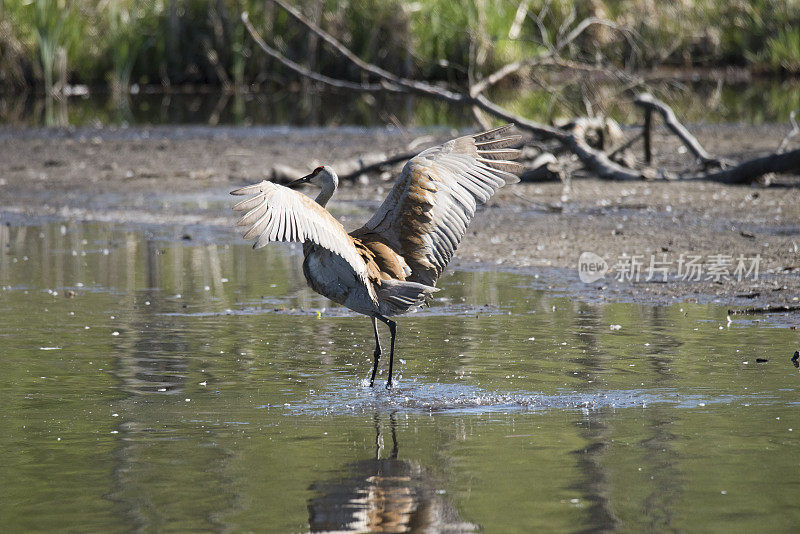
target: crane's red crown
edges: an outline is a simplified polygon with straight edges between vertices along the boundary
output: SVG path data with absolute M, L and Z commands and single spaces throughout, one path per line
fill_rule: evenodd
M 312 173 L 312 175 L 316 175 L 323 170 L 323 166 L 318 166 L 317 169 L 316 167 Z

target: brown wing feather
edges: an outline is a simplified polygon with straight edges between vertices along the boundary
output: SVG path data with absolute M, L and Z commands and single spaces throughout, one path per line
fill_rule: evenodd
M 510 182 L 517 182 L 521 166 L 512 160 L 519 156 L 519 150 L 508 148 L 520 142 L 520 136 L 497 137 L 510 130 L 511 124 L 489 131 L 452 140 L 442 145 L 425 150 L 406 164 L 397 182 L 382 205 L 363 228 L 353 233 L 373 234 L 392 251 L 404 259 L 411 271 L 405 279 L 433 286 L 459 245 L 478 205 L 487 201 L 497 189 Z
M 380 286 L 380 280 L 392 279 L 401 281 L 405 281 L 410 270 L 402 257 L 386 243 L 382 239 L 378 234 L 367 231 L 362 228 L 350 233 L 359 252 L 367 265 L 371 279 Z

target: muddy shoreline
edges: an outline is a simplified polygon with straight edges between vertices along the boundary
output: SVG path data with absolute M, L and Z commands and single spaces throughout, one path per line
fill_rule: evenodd
M 709 183 L 643 182 L 607 182 L 590 178 L 573 180 L 568 190 L 562 183 L 520 184 L 504 188 L 477 214 L 452 263 L 454 268 L 511 270 L 537 275 L 543 287 L 589 300 L 664 303 L 688 301 L 715 302 L 733 306 L 797 305 L 800 297 L 800 179 L 795 176 L 777 176 L 778 187 L 742 187 Z M 6 224 L 24 224 L 39 217 L 194 227 L 214 227 L 233 236 L 228 189 L 261 179 L 276 164 L 302 168 L 349 159 L 365 151 L 392 150 L 422 136 L 430 136 L 430 145 L 455 133 L 445 130 L 404 132 L 400 130 L 348 128 L 343 129 L 160 127 L 154 128 L 46 130 L 0 128 L 4 148 L 0 153 L 0 218 Z M 701 142 L 713 153 L 734 159 L 770 152 L 781 142 L 786 126 L 723 125 L 692 128 Z M 370 182 L 344 185 L 331 207 L 348 229 L 360 225 L 383 199 L 393 182 L 374 179 Z M 618 269 L 591 283 L 582 283 L 578 276 L 578 258 L 582 252 L 594 252 Z M 683 280 L 677 266 L 693 257 L 706 266 L 717 262 L 719 277 L 702 268 L 699 280 Z M 683 157 L 674 141 L 661 134 L 656 157 L 669 164 Z M 737 259 L 741 257 L 747 267 L 758 261 L 758 275 L 736 276 Z M 651 260 L 663 269 L 649 277 Z

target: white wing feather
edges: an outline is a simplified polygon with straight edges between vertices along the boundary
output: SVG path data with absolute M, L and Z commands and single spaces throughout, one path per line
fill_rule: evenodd
M 231 191 L 232 195 L 255 195 L 236 204 L 232 209 L 247 212 L 238 220 L 237 225 L 244 228 L 243 235 L 245 239 L 257 239 L 253 248 L 260 248 L 271 242 L 312 242 L 342 257 L 366 284 L 368 280 L 367 266 L 355 247 L 353 241 L 339 221 L 334 218 L 327 210 L 305 195 L 286 187 L 267 181 Z

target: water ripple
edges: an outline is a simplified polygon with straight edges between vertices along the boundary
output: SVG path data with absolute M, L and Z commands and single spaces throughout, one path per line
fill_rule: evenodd
M 351 381 L 341 380 L 331 384 L 332 389 L 324 392 L 311 392 L 307 398 L 298 403 L 271 406 L 265 404 L 264 408 L 282 408 L 295 414 L 312 415 L 333 415 L 387 412 L 473 414 L 521 411 L 623 409 L 628 408 L 644 408 L 651 405 L 664 404 L 679 408 L 701 408 L 712 405 L 726 405 L 760 396 L 712 395 L 699 392 L 692 394 L 670 389 L 657 390 L 647 389 L 594 391 L 590 393 L 570 392 L 551 394 L 522 391 L 501 392 L 484 390 L 470 385 L 437 383 L 429 384 L 414 381 L 402 382 L 389 392 L 379 385 L 372 389 L 363 384 L 355 387 Z

